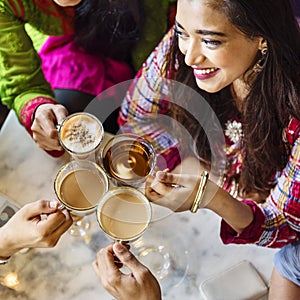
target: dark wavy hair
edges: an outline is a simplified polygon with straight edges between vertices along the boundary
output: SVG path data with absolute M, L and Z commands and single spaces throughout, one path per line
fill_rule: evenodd
M 97 54 L 101 53 L 106 56 L 119 60 L 128 60 L 130 55 L 130 50 L 136 43 L 140 36 L 143 12 L 143 7 L 139 0 L 84 0 L 75 7 L 75 42 L 87 52 L 91 54 Z
M 289 153 L 282 139 L 282 131 L 288 124 L 290 116 L 300 120 L 300 35 L 299 26 L 294 16 L 290 1 L 284 0 L 208 0 L 206 3 L 226 16 L 234 26 L 249 38 L 262 37 L 268 41 L 268 53 L 263 70 L 255 76 L 252 72 L 245 80 L 249 79 L 250 91 L 247 97 L 243 100 L 242 109 L 238 112 L 231 94 L 230 87 L 225 88 L 217 93 L 211 94 L 199 89 L 196 84 L 191 68 L 184 64 L 184 55 L 179 51 L 177 39 L 174 32 L 173 43 L 169 56 L 167 67 L 167 72 L 174 75 L 171 78 L 190 86 L 204 97 L 214 110 L 223 126 L 232 112 L 239 113 L 243 123 L 243 147 L 244 151 L 243 166 L 239 181 L 240 193 L 257 192 L 264 194 L 268 193 L 275 183 L 272 179 L 275 173 L 284 167 Z M 206 136 L 201 127 L 192 120 L 189 114 L 174 106 L 172 112 L 175 119 L 186 125 L 197 141 L 199 155 L 209 161 L 210 151 Z

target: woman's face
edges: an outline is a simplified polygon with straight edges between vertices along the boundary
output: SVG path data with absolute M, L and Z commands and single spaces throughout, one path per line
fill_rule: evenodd
M 246 70 L 254 64 L 263 38 L 256 38 L 251 40 L 245 37 L 238 29 L 233 26 L 225 16 L 205 4 L 210 1 L 204 0 L 179 0 L 178 5 L 176 19 L 176 28 L 180 50 L 185 56 L 185 63 L 189 66 L 193 68 L 195 78 L 199 88 L 212 93 L 220 90 L 237 80 L 241 79 Z
M 80 3 L 82 1 L 80 0 L 53 0 L 54 2 L 60 6 L 64 7 L 67 6 L 74 6 Z

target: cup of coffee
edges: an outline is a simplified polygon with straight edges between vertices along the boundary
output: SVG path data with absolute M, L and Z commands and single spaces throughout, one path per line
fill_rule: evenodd
M 131 134 L 119 134 L 110 139 L 101 151 L 101 162 L 104 169 L 112 181 L 117 185 L 121 185 L 138 187 L 145 182 L 148 176 L 153 173 L 156 163 L 156 155 L 153 147 L 149 141 L 142 137 Z
M 97 153 L 99 149 L 104 136 L 104 131 L 102 123 L 94 115 L 84 112 L 80 112 L 72 114 L 65 118 L 59 126 L 58 134 L 58 138 L 61 145 L 73 158 L 78 159 L 89 159 L 96 162 Z
M 56 176 L 54 183 L 54 189 L 57 197 L 62 204 L 72 213 L 77 216 L 85 216 L 95 211 L 99 201 L 108 190 L 109 186 L 108 179 L 103 169 L 95 163 L 87 160 L 72 160 L 61 167 Z
M 139 238 L 146 230 L 151 220 L 151 216 L 152 212 L 150 203 L 143 193 L 133 188 L 124 186 L 115 188 L 106 193 L 99 202 L 96 213 L 97 213 L 97 218 L 100 228 L 111 238 L 116 241 L 125 242 L 131 242 Z

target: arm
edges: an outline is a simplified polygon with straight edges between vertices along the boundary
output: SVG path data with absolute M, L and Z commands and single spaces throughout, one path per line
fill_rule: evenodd
M 68 230 L 72 223 L 72 220 L 69 214 L 66 210 L 62 211 L 58 209 L 58 202 L 42 200 L 35 202 L 23 206 L 0 230 L 0 259 L 6 258 L 11 256 L 23 248 L 44 247 L 52 247 L 56 245 L 62 234 Z M 46 218 L 42 218 L 41 214 L 46 215 Z
M 229 243 L 244 243 L 250 241 L 261 246 L 272 247 L 281 247 L 288 243 L 294 242 L 299 239 L 300 225 L 300 205 L 299 201 L 300 181 L 300 122 L 293 118 L 285 131 L 285 139 L 291 148 L 291 153 L 288 159 L 286 166 L 282 171 L 277 179 L 277 184 L 272 190 L 264 203 L 257 205 L 255 203 L 244 201 L 252 210 L 256 220 L 240 234 L 235 233 L 223 220 L 221 227 L 221 236 L 224 242 Z
M 104 287 L 112 296 L 119 300 L 129 300 L 133 299 L 140 300 L 161 300 L 161 293 L 159 285 L 156 279 L 146 267 L 139 262 L 127 248 L 126 246 L 119 243 L 116 243 L 100 250 L 97 254 L 97 260 L 93 263 L 93 267 L 96 273 Z M 123 265 L 127 266 L 131 272 L 130 274 L 124 274 L 118 269 Z M 119 263 L 114 262 L 115 255 L 119 261 Z
M 149 199 L 160 205 L 165 206 L 174 211 L 188 211 L 191 207 L 194 201 L 196 195 L 199 182 L 199 176 L 190 174 L 179 174 L 160 171 L 156 173 L 156 178 L 152 182 L 148 182 L 146 186 L 146 194 Z M 252 211 L 249 206 L 244 203 L 237 200 L 224 190 L 220 188 L 210 179 L 207 184 L 200 207 L 210 209 L 227 221 L 236 232 L 241 232 L 252 222 L 254 217 Z M 201 174 L 203 169 L 197 173 L 197 162 L 193 171 L 197 174 Z M 183 161 L 183 165 L 186 164 L 186 160 L 190 160 L 189 158 Z M 186 166 L 183 166 L 183 171 Z
M 48 15 L 43 18 L 43 13 L 36 8 L 34 2 L 30 1 L 9 1 L 1 0 L 2 9 L 0 15 L 0 72 L 1 76 L 0 87 L 0 96 L 2 103 L 15 111 L 21 123 L 32 136 L 33 133 L 31 129 L 32 121 L 32 117 L 36 109 L 42 104 L 52 105 L 56 104 L 53 93 L 42 72 L 40 59 L 24 27 L 26 20 L 36 17 L 35 23 L 40 20 L 52 21 Z M 38 134 L 46 139 L 49 138 L 52 143 L 57 145 L 57 137 L 53 138 L 49 132 L 43 131 L 43 128 L 39 128 Z M 55 130 L 55 125 L 51 118 L 49 122 L 51 126 L 50 130 Z M 47 23 L 43 23 L 38 26 L 47 27 Z M 37 133 L 37 125 L 33 130 Z M 52 150 L 58 149 L 54 147 Z M 53 109 L 53 116 L 55 114 Z M 38 141 L 38 138 L 34 138 Z
M 222 217 L 221 230 L 221 237 L 224 243 L 232 243 L 241 244 L 252 243 L 267 247 L 281 247 L 288 243 L 298 240 L 300 229 L 300 220 L 299 216 L 300 208 L 299 198 L 300 184 L 300 138 L 296 138 L 287 164 L 277 181 L 277 185 L 273 189 L 263 204 L 257 204 L 253 201 L 249 200 L 240 201 L 234 198 L 211 181 L 208 182 L 206 190 L 204 194 L 202 206 L 213 211 Z M 192 175 L 187 175 L 158 172 L 156 175 L 157 183 L 149 187 L 145 190 L 149 199 L 176 211 L 184 211 L 189 210 L 195 198 L 198 176 Z M 180 187 L 175 188 L 170 185 L 175 183 L 180 185 Z

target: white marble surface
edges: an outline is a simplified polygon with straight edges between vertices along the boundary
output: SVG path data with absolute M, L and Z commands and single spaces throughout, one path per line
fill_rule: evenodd
M 170 214 L 167 217 L 153 223 L 139 243 L 150 242 L 154 244 L 159 242 L 166 247 L 170 247 L 171 259 L 178 265 L 182 259 L 183 263 L 177 270 L 170 273 L 167 281 L 162 279 L 163 293 L 164 299 L 181 300 L 185 299 L 194 300 L 202 299 L 198 288 L 202 281 L 245 259 L 250 260 L 268 284 L 273 266 L 273 255 L 277 250 L 266 249 L 250 245 L 223 245 L 219 237 L 219 229 L 220 219 L 210 211 L 202 210 L 194 215 L 190 213 Z M 88 241 L 65 234 L 61 239 L 56 247 L 52 249 L 37 249 L 31 250 L 24 254 L 16 254 L 8 265 L 0 266 L 0 279 L 8 272 L 15 272 L 18 277 L 18 284 L 11 289 L 0 284 L 0 299 L 11 300 L 51 300 L 113 299 L 102 287 L 93 271 L 91 264 L 99 248 L 104 247 L 110 242 L 99 229 L 94 214 L 88 217 L 92 223 L 91 234 Z M 51 157 L 38 148 L 18 122 L 12 111 L 0 132 L 0 192 L 6 195 L 20 205 L 43 198 L 48 199 L 55 198 L 53 187 L 54 177 L 59 167 L 69 158 L 65 156 L 59 159 Z

